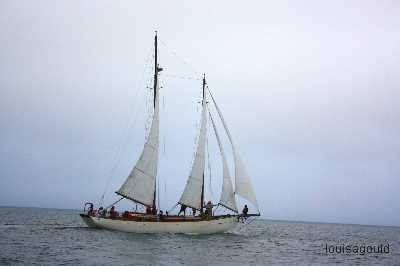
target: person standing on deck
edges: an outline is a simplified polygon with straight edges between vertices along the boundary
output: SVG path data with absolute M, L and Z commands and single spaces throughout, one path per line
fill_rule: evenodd
M 94 207 L 93 203 L 89 203 L 88 214 L 88 215 L 92 215 L 93 213 Z
M 244 207 L 242 211 L 242 215 L 241 220 L 243 223 L 245 219 L 246 220 L 247 219 L 248 209 L 247 205 L 244 205 Z
M 102 217 L 103 215 L 103 207 L 101 206 L 97 211 L 96 216 L 98 217 Z
M 205 206 L 206 210 L 205 214 L 208 216 L 212 216 L 213 215 L 212 210 L 215 205 L 213 205 L 211 201 L 208 201 L 206 205 Z
M 248 213 L 248 209 L 247 205 L 244 205 L 244 207 L 242 211 L 243 216 L 246 217 Z
M 150 207 L 146 206 L 146 214 L 151 214 L 151 212 L 152 212 Z
M 119 214 L 118 213 L 115 209 L 115 205 L 114 207 L 113 205 L 110 211 L 110 218 L 115 219 L 113 218 L 117 218 Z
M 181 212 L 183 212 L 185 217 L 186 213 L 186 210 L 187 206 L 183 204 L 182 204 L 179 212 L 178 215 L 179 216 Z

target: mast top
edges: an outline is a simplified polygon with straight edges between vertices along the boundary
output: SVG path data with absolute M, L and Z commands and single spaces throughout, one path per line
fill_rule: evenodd
M 154 85 L 153 89 L 154 93 L 153 97 L 153 101 L 154 109 L 156 106 L 157 88 L 158 78 L 158 66 L 157 49 L 157 31 L 155 31 L 154 44 Z
M 203 98 L 203 102 L 205 98 L 206 97 L 205 92 L 206 81 L 205 76 L 205 72 L 203 75 L 203 82 L 202 86 L 203 84 L 202 88 L 203 96 L 202 94 Z M 205 103 L 201 103 L 203 104 Z

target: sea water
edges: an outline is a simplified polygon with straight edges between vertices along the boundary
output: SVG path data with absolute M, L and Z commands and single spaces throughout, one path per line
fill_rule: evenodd
M 248 225 L 233 232 L 209 235 L 161 234 L 137 234 L 87 228 L 79 216 L 79 211 L 53 209 L 0 207 L 0 265 L 185 265 L 314 265 L 343 263 L 350 265 L 400 265 L 400 227 L 392 227 L 312 223 L 277 221 L 259 219 Z M 380 253 L 379 247 L 390 247 Z

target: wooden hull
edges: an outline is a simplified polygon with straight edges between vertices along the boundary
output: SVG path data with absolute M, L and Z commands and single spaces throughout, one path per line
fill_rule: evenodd
M 203 219 L 180 221 L 169 220 L 159 221 L 141 221 L 118 219 L 114 219 L 90 216 L 86 214 L 81 214 L 80 216 L 89 227 L 96 228 L 100 228 L 125 232 L 136 233 L 175 233 L 198 234 L 205 234 L 222 233 L 234 229 L 238 222 L 238 216 L 223 216 L 207 220 Z

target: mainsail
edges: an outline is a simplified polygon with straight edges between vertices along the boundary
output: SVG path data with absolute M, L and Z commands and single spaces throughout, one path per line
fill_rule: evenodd
M 205 79 L 203 79 L 203 93 L 202 104 L 201 121 L 200 132 L 198 140 L 197 147 L 194 160 L 191 171 L 184 190 L 182 195 L 178 203 L 184 205 L 200 210 L 202 209 L 202 204 L 204 192 L 204 176 L 205 154 L 205 147 L 207 134 L 207 121 L 206 102 L 205 83 Z
M 125 182 L 116 193 L 127 198 L 148 206 L 153 206 L 155 186 L 157 171 L 159 139 L 159 106 L 158 93 L 156 99 L 156 105 L 154 111 L 153 118 L 148 136 L 141 155 L 138 160 L 135 166 L 128 177 Z M 157 85 L 157 90 L 159 89 Z
M 213 119 L 210 112 L 209 112 L 210 120 L 212 123 L 215 134 L 220 151 L 221 156 L 223 165 L 223 179 L 222 190 L 220 198 L 219 204 L 235 212 L 238 212 L 233 189 L 232 184 L 231 177 L 229 171 L 228 165 L 226 159 L 221 141 L 219 137 L 217 129 Z
M 153 90 L 154 96 L 154 111 L 151 126 L 142 153 L 130 174 L 122 186 L 116 193 L 124 197 L 147 206 L 155 208 L 156 186 L 156 180 L 158 161 L 159 135 L 159 95 L 158 72 L 162 71 L 162 68 L 159 68 L 157 61 L 157 34 L 155 37 L 155 49 L 154 84 Z
M 241 196 L 246 199 L 252 203 L 258 208 L 257 200 L 248 174 L 238 152 L 237 151 L 234 144 L 229 130 L 220 110 L 213 96 L 209 90 L 212 100 L 221 120 L 230 142 L 231 143 L 234 157 L 235 167 L 235 193 Z

